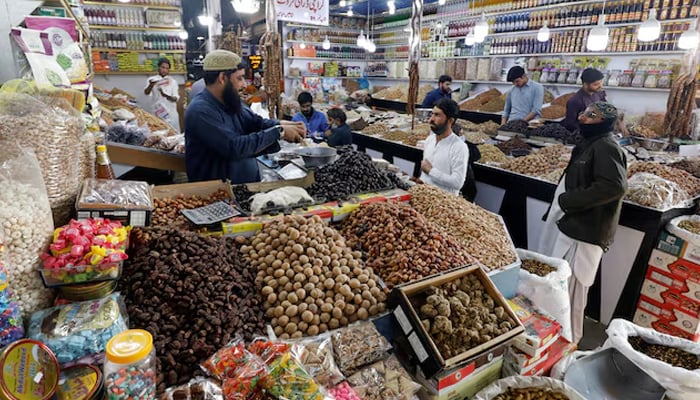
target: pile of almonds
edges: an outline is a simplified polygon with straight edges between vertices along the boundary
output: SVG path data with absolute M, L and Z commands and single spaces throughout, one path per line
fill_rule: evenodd
M 144 328 L 153 335 L 155 351 L 159 362 L 157 383 L 159 394 L 167 387 L 188 382 L 199 370 L 198 365 L 238 334 L 248 340 L 264 332 L 264 316 L 255 284 L 255 276 L 253 271 L 238 251 L 231 239 L 205 237 L 192 232 L 163 227 L 134 228 L 131 238 L 130 258 L 125 264 L 119 286 L 124 297 L 130 319 L 130 326 Z
M 429 221 L 442 228 L 459 242 L 466 252 L 483 264 L 486 270 L 502 268 L 515 262 L 517 257 L 507 231 L 497 216 L 467 201 L 463 197 L 455 196 L 436 187 L 428 185 L 415 185 L 410 190 L 412 196 L 411 205 Z
M 257 273 L 256 283 L 265 299 L 264 308 L 276 335 L 282 339 L 311 336 L 347 325 L 358 320 L 365 320 L 385 310 L 386 295 L 379 285 L 379 280 L 371 268 L 367 268 L 362 261 L 360 252 L 351 250 L 342 236 L 319 217 L 286 216 L 281 220 L 271 222 L 243 245 L 241 250 Z
M 155 226 L 164 225 L 174 225 L 184 227 L 190 226 L 188 220 L 182 215 L 180 211 L 186 209 L 191 209 L 205 206 L 221 200 L 230 199 L 230 194 L 221 189 L 208 196 L 188 196 L 180 195 L 176 197 L 168 198 L 158 198 L 154 199 L 154 207 L 151 224 Z
M 388 287 L 420 279 L 441 272 L 473 263 L 474 260 L 457 241 L 433 223 L 428 221 L 414 209 L 403 203 L 387 202 L 364 205 L 350 215 L 342 224 L 341 232 L 348 240 L 350 247 L 361 249 L 364 253 L 368 264 L 384 281 Z
M 629 179 L 637 173 L 644 172 L 653 174 L 677 184 L 687 193 L 692 197 L 700 196 L 700 179 L 683 170 L 663 165 L 653 162 L 635 162 L 628 167 L 627 175 Z

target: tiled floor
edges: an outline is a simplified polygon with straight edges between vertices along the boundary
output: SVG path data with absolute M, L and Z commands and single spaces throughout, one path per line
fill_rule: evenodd
M 605 331 L 607 326 L 594 320 L 589 318 L 585 318 L 584 323 L 584 335 L 582 339 L 579 343 L 578 350 L 592 350 L 597 348 L 603 344 L 607 338 Z

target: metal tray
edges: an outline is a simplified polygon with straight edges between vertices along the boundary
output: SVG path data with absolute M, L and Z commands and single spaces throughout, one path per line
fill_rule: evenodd
M 662 400 L 665 395 L 665 389 L 657 382 L 616 349 L 608 348 L 574 362 L 565 374 L 564 381 L 588 399 L 615 400 Z

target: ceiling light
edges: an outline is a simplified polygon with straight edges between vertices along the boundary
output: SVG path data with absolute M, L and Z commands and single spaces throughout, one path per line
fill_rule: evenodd
M 389 14 L 392 15 L 394 14 L 396 10 L 395 3 L 393 0 L 389 0 L 387 3 L 388 9 Z
M 208 26 L 212 23 L 212 17 L 208 15 L 199 15 L 198 18 L 198 20 L 201 25 Z
M 244 29 L 242 32 L 243 35 L 247 35 L 248 34 L 247 30 Z
M 347 14 L 347 16 L 352 17 L 354 14 L 352 9 L 348 9 Z
M 358 36 L 356 41 L 356 45 L 361 48 L 364 48 L 367 40 L 363 32 L 363 30 L 362 29 L 360 33 Z
M 345 7 L 346 5 L 346 1 L 344 0 L 340 0 L 339 5 L 341 7 Z
M 368 40 L 366 44 L 365 49 L 370 53 L 374 53 L 376 50 L 376 46 L 373 41 L 369 40 Z
M 540 42 L 546 42 L 549 40 L 550 36 L 550 28 L 549 30 L 546 20 L 543 25 L 539 30 L 537 36 L 537 40 Z
M 199 41 L 202 41 L 206 38 L 203 36 L 198 36 L 196 39 Z
M 260 0 L 231 0 L 231 4 L 236 12 L 242 14 L 252 14 L 257 13 L 260 9 Z
M 601 14 L 599 18 L 597 26 L 593 27 L 590 31 L 587 41 L 586 46 L 589 51 L 604 51 L 608 45 L 609 35 L 609 29 L 605 25 L 605 14 Z
M 120 3 L 128 3 L 132 0 L 119 0 Z
M 306 47 L 306 45 L 303 41 L 302 44 L 301 42 L 299 46 L 300 48 L 301 49 L 305 49 Z
M 696 22 L 693 22 L 687 31 L 684 32 L 680 37 L 678 41 L 678 48 L 685 50 L 693 49 L 697 48 L 700 41 L 700 34 L 697 29 L 697 25 Z
M 469 33 L 466 35 L 465 40 L 465 45 L 468 46 L 473 46 L 475 43 L 475 37 L 473 29 L 470 29 Z
M 488 34 L 489 30 L 489 25 L 485 17 L 485 13 L 482 13 L 480 21 L 474 26 L 474 34 L 477 42 L 482 42 Z
M 329 41 L 327 34 L 322 44 L 322 48 L 325 50 L 329 50 L 331 46 L 330 39 Z
M 447 0 L 439 0 L 438 3 L 440 6 L 445 5 L 446 1 Z
M 660 36 L 661 30 L 661 26 L 660 22 L 656 19 L 656 9 L 650 9 L 648 19 L 642 23 L 639 27 L 637 38 L 640 41 L 647 42 L 657 40 Z
M 179 38 L 183 40 L 187 40 L 189 36 L 188 32 L 186 31 L 180 31 L 178 34 Z

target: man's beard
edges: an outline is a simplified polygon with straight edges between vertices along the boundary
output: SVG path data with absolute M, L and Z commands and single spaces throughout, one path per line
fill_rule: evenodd
M 232 83 L 229 81 L 225 84 L 223 92 L 222 97 L 224 104 L 231 112 L 235 114 L 240 113 L 242 109 L 242 105 L 240 97 L 238 91 L 234 89 Z
M 314 112 L 314 111 L 313 107 L 306 111 L 302 111 L 302 113 L 307 119 L 312 117 Z
M 447 129 L 447 123 L 445 123 L 441 125 L 434 124 L 430 124 L 431 130 L 434 134 L 439 135 L 443 134 Z

